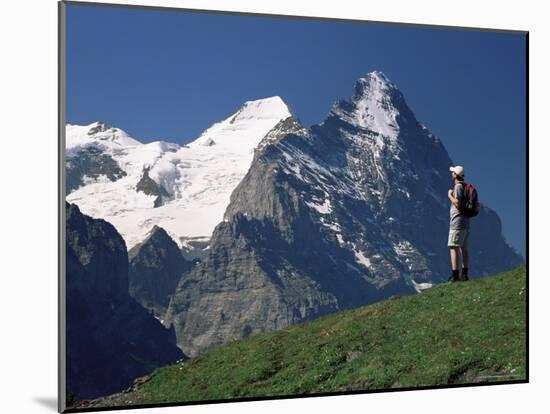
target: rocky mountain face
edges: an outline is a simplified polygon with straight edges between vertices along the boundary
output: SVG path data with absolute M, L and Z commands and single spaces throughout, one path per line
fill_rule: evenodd
M 413 293 L 423 287 L 446 280 L 449 274 L 448 241 L 449 204 L 446 194 L 451 185 L 449 168 L 453 163 L 440 140 L 416 119 L 400 91 L 381 72 L 372 72 L 357 80 L 350 99 L 336 101 L 324 122 L 305 129 L 292 117 L 284 119 L 268 132 L 256 148 L 250 169 L 233 192 L 222 222 L 214 229 L 208 253 L 200 264 L 182 278 L 167 310 L 165 324 L 174 324 L 179 347 L 187 354 L 196 355 L 224 342 L 259 332 L 274 330 L 337 310 L 368 304 L 393 295 Z M 522 262 L 521 256 L 504 242 L 498 215 L 484 205 L 478 217 L 473 219 L 470 249 L 471 273 L 474 277 L 507 269 Z
M 190 237 L 185 239 L 185 245 L 181 247 L 181 251 L 185 259 L 189 261 L 195 262 L 203 260 L 207 255 L 209 250 L 210 238 L 202 237 Z
M 163 319 L 170 300 L 183 273 L 189 271 L 194 264 L 190 261 L 185 260 L 178 246 L 162 228 L 154 226 L 149 236 L 141 243 L 133 247 L 129 252 L 129 292 L 132 297 L 145 308 L 151 310 L 158 319 Z
M 96 147 L 89 147 L 78 150 L 75 155 L 68 160 L 66 166 L 66 193 L 68 194 L 85 185 L 88 180 L 96 180 L 100 177 L 105 177 L 111 181 L 115 181 L 127 175 L 118 165 L 112 157 L 104 153 Z
M 173 363 L 187 357 L 176 347 L 174 330 L 167 329 L 128 294 L 128 257 L 124 241 L 112 225 L 103 220 L 92 218 L 82 214 L 77 206 L 66 203 L 67 226 L 66 251 L 66 324 L 67 392 L 71 393 L 78 399 L 87 399 L 119 392 L 132 384 L 133 380 L 151 372 L 157 367 Z

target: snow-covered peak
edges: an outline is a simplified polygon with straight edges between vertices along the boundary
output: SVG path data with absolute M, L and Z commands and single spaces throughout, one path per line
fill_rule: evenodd
M 399 114 L 399 110 L 396 106 L 395 98 L 400 96 L 400 93 L 394 84 L 381 72 L 377 71 L 373 71 L 357 79 L 353 91 L 353 95 L 349 101 L 337 101 L 331 110 L 331 114 L 356 127 L 367 129 L 383 137 L 389 138 L 391 140 L 396 140 L 399 133 L 399 126 L 397 120 Z
M 257 145 L 262 137 L 281 120 L 291 116 L 290 110 L 283 100 L 278 96 L 265 98 L 251 101 L 246 101 L 239 109 L 239 110 L 220 122 L 216 123 L 206 130 L 194 141 L 189 144 L 190 147 L 202 146 L 205 147 L 219 146 L 250 151 Z
M 387 94 L 392 90 L 397 89 L 395 85 L 389 80 L 385 74 L 379 71 L 372 71 L 361 77 L 355 83 L 353 99 L 360 99 L 364 98 L 368 95 L 376 94 L 380 95 Z
M 110 129 L 112 128 L 112 126 L 103 122 L 102 122 L 97 121 L 89 125 L 88 135 L 93 135 L 101 132 L 105 132 Z
M 235 122 L 248 119 L 283 119 L 290 116 L 290 110 L 283 100 L 278 96 L 275 96 L 251 101 L 246 101 L 231 119 L 231 122 Z
M 94 144 L 99 144 L 109 148 L 115 148 L 132 147 L 141 145 L 141 143 L 128 135 L 123 129 L 115 128 L 101 122 L 95 122 L 88 125 L 77 125 L 67 124 L 66 129 L 66 147 L 68 151 L 75 148 Z

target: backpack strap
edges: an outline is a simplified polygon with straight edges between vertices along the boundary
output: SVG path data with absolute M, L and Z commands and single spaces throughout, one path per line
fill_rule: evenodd
M 460 212 L 463 208 L 464 208 L 467 200 L 466 199 L 466 187 L 467 183 L 463 181 L 458 181 L 457 184 L 460 184 L 462 187 L 462 196 L 461 198 L 457 197 L 459 202 L 458 208 Z

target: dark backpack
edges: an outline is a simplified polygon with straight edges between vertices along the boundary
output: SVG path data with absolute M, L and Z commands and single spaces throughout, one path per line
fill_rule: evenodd
M 478 199 L 478 195 L 477 191 L 472 184 L 466 183 L 462 183 L 464 188 L 463 199 L 460 203 L 459 211 L 467 217 L 473 217 L 478 215 L 480 208 Z

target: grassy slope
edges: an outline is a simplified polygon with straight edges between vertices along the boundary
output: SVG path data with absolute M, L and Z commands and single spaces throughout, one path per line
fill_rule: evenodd
M 466 283 L 443 284 L 417 295 L 389 300 L 372 305 L 336 313 L 277 332 L 256 335 L 212 350 L 183 364 L 157 369 L 150 379 L 131 393 L 115 395 L 97 402 L 102 405 L 119 405 L 175 402 L 357 390 L 369 390 L 393 387 L 412 387 L 526 379 L 525 267 Z

